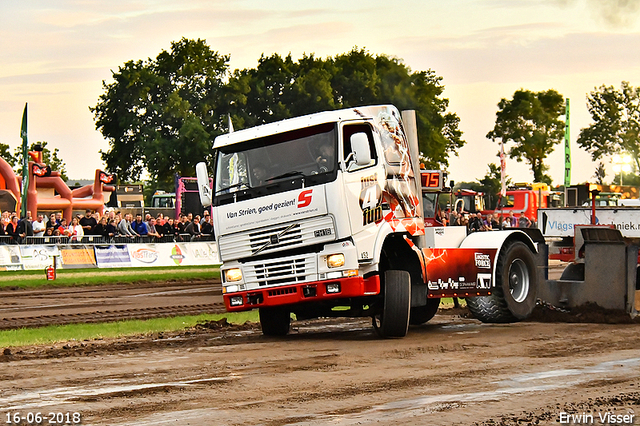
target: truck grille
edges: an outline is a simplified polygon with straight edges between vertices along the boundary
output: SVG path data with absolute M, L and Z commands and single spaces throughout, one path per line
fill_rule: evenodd
M 267 286 L 289 284 L 317 279 L 316 255 L 304 255 L 257 262 L 250 262 L 245 265 L 245 281 L 249 289 Z
M 334 221 L 331 216 L 323 216 L 315 218 L 268 227 L 260 228 L 219 237 L 220 256 L 223 262 L 225 261 L 248 258 L 254 256 L 315 244 L 328 242 L 336 240 Z

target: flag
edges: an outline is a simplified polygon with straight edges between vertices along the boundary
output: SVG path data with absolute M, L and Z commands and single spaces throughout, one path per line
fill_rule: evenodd
M 570 137 L 570 102 L 569 98 L 566 98 L 566 110 L 565 133 L 565 164 L 564 183 L 565 187 L 570 186 L 571 178 L 571 160 Z
M 21 205 L 21 209 L 20 213 L 21 217 L 26 217 L 27 205 L 27 192 L 29 180 L 28 165 L 28 151 L 27 124 L 27 102 L 25 105 L 22 120 L 21 131 L 20 135 L 22 139 L 22 152 L 23 156 L 22 161 L 22 182 Z
M 501 183 L 501 192 L 500 190 L 501 197 L 506 197 L 506 162 L 503 143 L 501 140 L 500 147 L 500 155 L 499 153 L 500 161 Z

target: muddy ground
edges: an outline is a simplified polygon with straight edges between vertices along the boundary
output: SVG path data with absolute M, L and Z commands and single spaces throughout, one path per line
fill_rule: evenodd
M 7 415 L 35 413 L 78 413 L 84 425 L 361 425 L 480 425 L 567 424 L 570 415 L 581 415 L 580 421 L 572 424 L 640 424 L 640 324 L 564 323 L 544 322 L 544 311 L 533 321 L 504 325 L 488 325 L 467 317 L 464 310 L 446 310 L 423 326 L 411 327 L 406 339 L 379 340 L 366 319 L 322 320 L 295 323 L 293 333 L 285 338 L 264 338 L 255 324 L 236 326 L 212 323 L 182 332 L 123 339 L 73 342 L 44 347 L 7 348 L 0 357 L 0 422 L 7 425 Z

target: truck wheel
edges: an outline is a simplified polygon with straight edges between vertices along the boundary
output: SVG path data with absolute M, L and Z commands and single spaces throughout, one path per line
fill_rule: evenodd
M 400 270 L 390 270 L 385 272 L 384 279 L 384 293 L 383 297 L 384 301 L 383 309 L 381 313 L 373 317 L 373 325 L 375 330 L 380 337 L 387 338 L 391 338 L 404 337 L 408 330 L 411 300 L 411 278 L 409 272 Z
M 428 298 L 426 306 L 412 307 L 410 311 L 410 319 L 409 321 L 410 325 L 418 325 L 423 324 L 427 322 L 434 317 L 437 312 L 441 299 L 439 298 Z
M 289 333 L 291 320 L 289 311 L 281 308 L 259 308 L 259 317 L 263 335 L 268 336 L 284 336 Z
M 516 241 L 504 247 L 497 262 L 496 282 L 491 295 L 468 298 L 467 303 L 469 309 L 475 318 L 487 323 L 503 323 L 512 322 L 524 319 L 530 315 L 536 305 L 537 291 L 537 269 L 534 255 L 526 244 Z

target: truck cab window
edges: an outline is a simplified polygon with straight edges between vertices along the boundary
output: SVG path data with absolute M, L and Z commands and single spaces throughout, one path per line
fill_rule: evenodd
M 352 153 L 351 136 L 357 133 L 365 133 L 369 142 L 369 147 L 371 155 L 372 161 L 370 165 L 375 165 L 377 162 L 377 157 L 371 127 L 367 124 L 360 123 L 356 124 L 345 125 L 342 130 L 343 136 L 343 160 L 348 160 Z M 361 167 L 355 168 L 351 167 L 350 170 L 360 169 Z
M 288 191 L 293 189 L 317 185 L 335 180 L 337 173 L 337 133 L 335 123 L 325 123 L 254 139 L 241 143 L 220 147 L 216 153 L 214 204 L 233 202 L 239 197 L 243 199 Z

